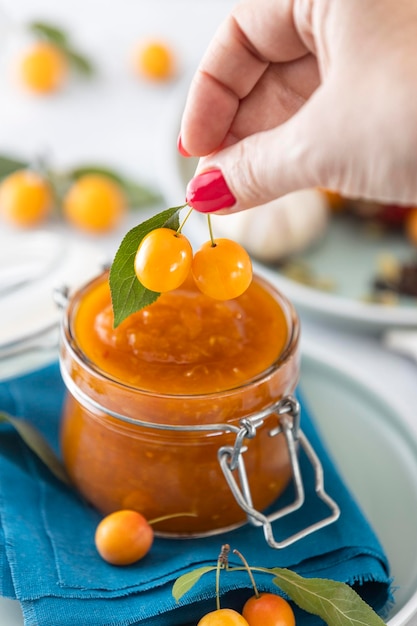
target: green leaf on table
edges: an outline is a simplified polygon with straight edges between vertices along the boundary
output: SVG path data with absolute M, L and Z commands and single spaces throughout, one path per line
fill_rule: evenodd
M 85 175 L 92 174 L 97 174 L 108 178 L 120 184 L 123 184 L 123 177 L 115 170 L 111 168 L 97 164 L 86 164 L 75 167 L 66 173 L 68 177 L 75 180 Z
M 61 48 L 68 45 L 68 36 L 64 30 L 56 26 L 51 24 L 38 21 L 34 21 L 28 24 L 28 30 L 34 34 L 34 35 L 39 36 L 47 41 L 56 45 Z
M 202 576 L 208 572 L 215 571 L 217 568 L 213 566 L 202 566 L 191 571 L 177 578 L 173 586 L 172 590 L 172 594 L 177 603 L 178 603 L 182 596 L 186 594 L 199 580 Z
M 330 626 L 384 626 L 384 622 L 375 612 L 351 587 L 346 584 L 328 579 L 314 578 L 305 578 L 287 569 L 281 568 L 272 568 L 270 573 L 275 575 L 273 582 L 301 608 L 306 611 L 320 617 Z
M 150 206 L 162 200 L 160 194 L 145 186 L 136 183 L 127 179 L 123 179 L 122 183 L 122 187 L 126 196 L 129 207 L 133 209 L 137 209 Z
M 28 30 L 37 36 L 45 40 L 59 48 L 66 58 L 71 67 L 76 71 L 86 76 L 91 76 L 94 72 L 94 68 L 90 60 L 73 48 L 70 42 L 68 35 L 66 31 L 52 24 L 39 21 L 34 21 L 28 24 Z
M 131 314 L 156 301 L 160 294 L 146 289 L 137 279 L 134 269 L 134 261 L 139 244 L 148 233 L 157 228 L 167 227 L 177 230 L 179 226 L 179 214 L 183 206 L 167 209 L 131 229 L 124 237 L 116 254 L 111 267 L 109 279 L 114 317 L 114 327 L 116 327 Z
M 28 167 L 30 163 L 16 159 L 0 155 L 0 180 L 8 176 L 14 172 Z
M 59 480 L 69 485 L 70 481 L 63 465 L 41 433 L 29 422 L 21 418 L 15 418 L 4 412 L 0 412 L 0 423 L 7 423 L 13 426 L 27 446 L 28 446 Z
M 80 74 L 81 74 L 87 77 L 94 75 L 95 68 L 89 59 L 85 56 L 76 51 L 68 46 L 62 48 L 63 53 L 64 52 L 71 67 Z
M 137 183 L 122 175 L 118 172 L 110 168 L 101 165 L 87 164 L 70 170 L 67 174 L 70 179 L 76 179 L 88 174 L 96 174 L 104 176 L 112 180 L 120 185 L 126 197 L 129 208 L 136 209 L 150 206 L 162 200 L 160 194 L 143 185 Z

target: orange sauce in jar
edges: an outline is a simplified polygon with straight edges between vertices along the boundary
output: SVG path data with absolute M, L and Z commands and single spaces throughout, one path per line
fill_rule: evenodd
M 217 456 L 220 446 L 233 446 L 237 432 L 225 432 L 227 428 L 239 426 L 239 420 L 265 408 L 294 391 L 299 374 L 298 319 L 291 304 L 271 286 L 255 275 L 250 288 L 241 297 L 227 301 L 217 301 L 203 295 L 190 280 L 176 291 L 162 294 L 155 303 L 139 311 L 114 328 L 107 273 L 103 274 L 80 290 L 71 300 L 64 323 L 61 354 L 61 367 L 68 391 L 62 422 L 61 438 L 64 461 L 71 477 L 84 496 L 104 514 L 122 508 L 136 508 L 149 519 L 180 513 L 193 515 L 165 520 L 154 529 L 162 533 L 180 535 L 199 535 L 229 528 L 245 522 L 245 514 L 236 502 L 223 475 Z M 274 413 L 266 418 L 253 439 L 245 440 L 244 460 L 255 508 L 262 510 L 269 506 L 285 488 L 291 476 L 289 457 L 284 435 L 269 436 L 279 419 Z

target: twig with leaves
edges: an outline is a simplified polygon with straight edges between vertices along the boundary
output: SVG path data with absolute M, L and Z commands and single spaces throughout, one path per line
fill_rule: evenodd
M 286 568 L 267 568 L 250 566 L 251 571 L 271 575 L 273 584 L 285 594 L 300 608 L 312 614 L 319 616 L 329 626 L 384 626 L 384 622 L 374 610 L 347 584 L 324 578 L 310 578 L 304 577 Z M 214 566 L 206 566 L 197 568 L 181 576 L 175 581 L 172 591 L 173 596 L 177 602 L 194 587 L 201 577 L 211 572 L 219 572 L 219 563 Z M 228 562 L 223 562 L 222 568 L 230 573 L 238 571 L 247 570 L 247 567 L 231 567 Z

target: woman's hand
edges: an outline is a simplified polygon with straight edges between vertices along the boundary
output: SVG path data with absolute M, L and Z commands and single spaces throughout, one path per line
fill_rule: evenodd
M 242 0 L 220 27 L 203 58 L 190 87 L 181 127 L 181 151 L 201 158 L 197 172 L 216 171 L 196 177 L 189 184 L 187 198 L 197 210 L 231 212 L 262 204 L 292 191 L 319 186 L 339 191 L 342 195 L 392 203 L 417 204 L 417 3 L 410 0 Z

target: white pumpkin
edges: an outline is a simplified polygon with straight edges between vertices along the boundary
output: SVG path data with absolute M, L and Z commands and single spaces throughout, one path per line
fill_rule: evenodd
M 211 215 L 213 230 L 216 237 L 228 237 L 240 243 L 252 256 L 260 261 L 270 263 L 279 261 L 292 254 L 306 249 L 320 238 L 326 231 L 329 219 L 329 208 L 325 195 L 318 190 L 310 189 L 292 193 L 261 206 L 228 215 Z

